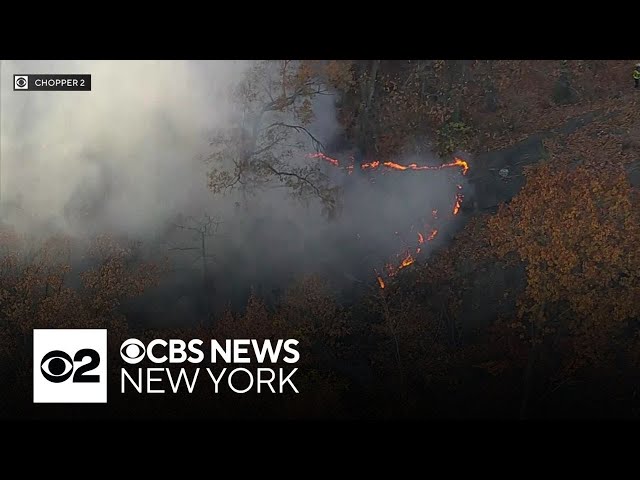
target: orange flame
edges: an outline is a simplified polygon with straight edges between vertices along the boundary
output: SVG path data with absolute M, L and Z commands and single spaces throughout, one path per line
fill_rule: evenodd
M 377 160 L 360 164 L 359 166 L 361 170 L 375 170 L 382 166 L 392 170 L 400 171 L 415 170 L 439 170 L 447 168 L 460 167 L 462 175 L 466 175 L 470 167 L 466 161 L 458 157 L 454 157 L 453 161 L 439 165 L 426 165 L 420 166 L 415 163 L 404 165 L 392 161 L 381 162 Z M 390 278 L 395 276 L 400 270 L 413 264 L 416 261 L 408 251 L 398 267 L 388 262 L 385 266 L 386 275 Z M 463 186 L 459 183 L 456 188 L 460 191 L 456 194 L 456 198 L 453 210 L 453 216 L 457 215 L 460 211 L 464 196 L 462 193 Z M 329 156 L 321 152 L 306 155 L 311 158 L 316 158 L 324 160 L 336 167 L 340 167 L 340 162 L 336 159 Z M 423 244 L 427 241 L 432 241 L 438 233 L 438 229 L 431 229 L 431 233 L 425 238 L 422 232 L 417 232 L 419 245 Z M 350 165 L 341 168 L 352 174 L 355 167 L 355 160 L 351 155 L 350 160 Z M 376 277 L 381 289 L 385 289 L 385 283 L 382 275 L 375 271 Z M 438 219 L 438 210 L 434 208 L 431 212 L 433 219 Z M 421 247 L 417 246 L 415 251 L 417 256 L 422 250 Z M 429 229 L 431 228 L 428 223 L 425 228 Z M 372 177 L 369 181 L 376 183 Z M 411 232 L 415 228 L 412 225 Z M 397 236 L 400 233 L 395 232 Z
M 388 161 L 382 164 L 388 168 L 389 168 L 402 171 L 409 170 L 425 170 L 430 169 L 433 167 L 425 166 L 419 167 L 417 164 L 413 163 L 405 166 L 400 164 Z
M 363 170 L 370 169 L 374 170 L 379 168 L 381 165 L 393 170 L 403 171 L 410 170 L 440 170 L 446 168 L 461 167 L 463 176 L 469 171 L 469 166 L 467 162 L 455 156 L 452 162 L 439 165 L 426 165 L 420 166 L 415 163 L 404 165 L 391 161 L 381 162 L 377 160 L 361 164 L 360 167 Z M 320 158 L 330 163 L 335 166 L 339 166 L 339 161 L 321 152 L 306 155 L 311 158 Z M 350 172 L 354 169 L 353 165 L 354 159 L 352 157 L 351 159 L 353 163 L 345 168 Z
M 379 161 L 372 161 L 374 162 L 365 163 L 361 164 L 361 168 L 364 170 L 369 168 L 374 169 L 379 168 L 377 167 L 381 164 L 380 163 Z
M 319 152 L 312 154 L 308 154 L 309 159 L 310 158 L 319 158 L 325 160 L 335 166 L 339 166 L 339 162 L 338 160 L 328 156 L 321 152 Z
M 453 215 L 457 215 L 459 213 L 462 201 L 464 197 L 462 194 L 458 193 L 457 195 L 456 193 L 456 200 L 453 211 Z
M 457 157 L 454 157 L 454 161 L 448 164 L 443 164 L 443 168 L 456 166 L 460 166 L 462 169 L 462 174 L 465 176 L 469 169 L 469 166 L 467 162 Z
M 411 255 L 412 254 L 408 254 L 403 260 L 401 266 L 398 268 L 401 269 L 407 267 L 414 263 L 415 261 Z
M 382 277 L 378 272 L 377 269 L 374 268 L 373 270 L 376 276 L 377 281 L 381 289 L 384 289 L 385 287 L 385 283 Z
M 433 165 L 428 165 L 420 166 L 415 163 L 404 165 L 395 162 L 387 161 L 382 163 L 378 160 L 361 164 L 361 169 L 376 169 L 382 165 L 390 169 L 399 171 L 414 170 L 440 170 L 445 168 L 460 167 L 462 168 L 462 174 L 466 176 L 469 167 L 467 162 L 456 157 L 454 161 L 437 166 Z

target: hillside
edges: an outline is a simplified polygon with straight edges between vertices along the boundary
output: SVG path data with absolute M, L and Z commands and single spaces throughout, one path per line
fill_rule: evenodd
M 317 74 L 339 92 L 336 110 L 343 134 L 316 157 L 328 172 L 355 151 L 351 166 L 338 165 L 350 175 L 354 167 L 367 182 L 374 162 L 390 162 L 405 167 L 411 158 L 439 158 L 454 187 L 442 201 L 448 210 L 455 199 L 461 200 L 436 238 L 437 229 L 406 228 L 426 251 L 430 231 L 436 239 L 427 254 L 401 251 L 389 273 L 370 266 L 362 247 L 340 227 L 331 241 L 339 247 L 327 253 L 305 236 L 284 245 L 276 230 L 288 231 L 286 221 L 260 224 L 242 244 L 224 239 L 210 249 L 223 259 L 190 277 L 185 296 L 158 289 L 154 302 L 166 301 L 181 315 L 182 304 L 196 298 L 191 325 L 162 330 L 140 321 L 130 303 L 172 275 L 164 263 L 108 236 L 98 238 L 87 251 L 77 285 L 70 285 L 71 253 L 83 250 L 68 239 L 55 237 L 30 256 L 19 256 L 27 240 L 9 229 L 3 231 L 0 286 L 0 348 L 3 366 L 18 363 L 24 367 L 0 372 L 13 394 L 0 408 L 6 415 L 39 415 L 29 404 L 30 334 L 32 328 L 105 326 L 115 344 L 130 335 L 139 338 L 298 338 L 304 349 L 299 378 L 302 395 L 272 399 L 203 394 L 187 407 L 182 398 L 113 401 L 108 415 L 198 415 L 250 417 L 441 418 L 532 418 L 591 416 L 635 418 L 640 410 L 636 384 L 640 331 L 640 128 L 634 118 L 640 96 L 630 76 L 634 61 L 379 61 L 325 62 L 319 75 L 312 64 L 283 79 L 283 95 L 268 102 L 269 108 L 284 113 L 292 104 L 298 119 L 311 115 L 312 101 L 296 106 Z M 241 153 L 233 171 L 213 170 L 208 181 L 216 193 L 241 185 L 261 204 L 261 190 L 248 187 L 272 176 L 297 197 L 317 199 L 334 226 L 346 210 L 318 166 L 290 167 L 268 148 L 281 137 L 252 138 L 250 150 L 235 145 L 246 138 L 236 133 L 219 141 Z M 184 248 L 204 252 L 212 222 L 180 227 L 196 231 L 196 242 Z M 234 275 L 233 266 L 253 264 L 254 271 Z M 287 270 L 288 262 L 306 264 L 298 270 Z M 400 183 L 387 175 L 377 185 Z M 139 316 L 163 310 L 155 304 Z M 435 186 L 412 179 L 426 190 Z M 454 159 L 468 163 L 468 173 Z M 281 251 L 263 246 L 279 243 Z M 383 228 L 371 227 L 372 238 Z M 357 214 L 345 223 L 357 224 Z M 295 258 L 299 250 L 309 258 Z M 110 379 L 117 391 L 118 377 Z

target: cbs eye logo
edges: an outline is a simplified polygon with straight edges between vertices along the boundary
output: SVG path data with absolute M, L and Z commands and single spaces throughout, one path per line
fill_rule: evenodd
M 130 364 L 136 364 L 141 362 L 145 357 L 146 349 L 144 344 L 140 340 L 134 339 L 127 339 L 121 346 L 120 350 L 121 358 L 126 362 Z
M 50 352 L 43 357 L 40 367 L 43 376 L 49 381 L 55 383 L 60 383 L 69 379 L 73 373 L 73 382 L 84 383 L 94 383 L 100 381 L 100 375 L 88 375 L 87 372 L 94 370 L 100 365 L 100 356 L 94 349 L 82 349 L 77 352 L 72 360 L 68 354 L 60 350 L 55 350 Z M 91 360 L 87 363 L 84 363 L 74 371 L 74 363 L 82 362 L 87 357 Z
M 28 84 L 29 84 L 27 75 L 14 75 L 14 90 L 28 90 Z
M 107 371 L 106 367 L 107 343 L 107 331 L 102 329 L 34 329 L 33 379 L 34 383 L 34 403 L 107 403 Z

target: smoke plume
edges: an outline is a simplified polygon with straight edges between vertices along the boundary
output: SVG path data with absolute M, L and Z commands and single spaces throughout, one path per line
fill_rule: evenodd
M 279 291 L 303 273 L 319 272 L 331 277 L 340 288 L 375 282 L 374 268 L 381 269 L 391 256 L 417 251 L 419 232 L 428 235 L 436 226 L 435 211 L 439 212 L 437 245 L 445 236 L 458 185 L 462 182 L 459 170 L 423 171 L 360 170 L 357 163 L 351 173 L 317 158 L 334 185 L 340 185 L 344 194 L 341 213 L 331 221 L 323 216 L 318 202 L 302 203 L 289 197 L 285 188 L 263 189 L 249 200 L 233 194 L 214 196 L 207 186 L 207 164 L 203 161 L 213 132 L 234 122 L 239 111 L 228 92 L 242 80 L 250 61 L 2 61 L 1 70 L 0 208 L 2 222 L 26 233 L 63 232 L 83 239 L 104 231 L 143 240 L 157 255 L 170 255 L 176 267 L 165 288 L 178 300 L 189 303 L 190 288 L 201 288 L 202 267 L 211 280 L 206 295 L 222 305 L 254 288 L 267 295 Z M 13 75 L 31 73 L 91 73 L 92 92 L 13 92 Z M 321 96 L 314 104 L 315 119 L 309 129 L 327 146 L 341 134 L 332 96 Z M 217 230 L 206 238 L 207 264 L 199 263 L 198 232 L 208 217 L 221 221 Z M 441 159 L 423 156 L 392 159 L 396 162 L 438 165 Z M 346 167 L 354 150 L 331 152 Z M 300 151 L 299 162 L 309 162 L 305 151 Z M 432 248 L 422 245 L 423 256 Z

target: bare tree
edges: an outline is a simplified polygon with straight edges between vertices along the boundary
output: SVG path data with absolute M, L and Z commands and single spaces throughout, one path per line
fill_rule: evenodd
M 320 95 L 331 95 L 326 79 L 326 62 L 284 61 L 262 61 L 254 65 L 234 93 L 241 110 L 236 123 L 226 130 L 217 132 L 211 143 L 213 151 L 208 158 L 212 165 L 209 175 L 209 187 L 217 193 L 239 188 L 244 194 L 255 189 L 284 185 L 295 196 L 304 199 L 315 197 L 319 199 L 328 213 L 332 213 L 336 206 L 338 190 L 331 186 L 318 161 L 305 156 L 311 148 L 317 152 L 325 150 L 321 140 L 310 131 L 309 124 L 313 117 L 312 100 Z
M 219 227 L 222 223 L 218 218 L 206 214 L 200 219 L 192 217 L 187 217 L 184 223 L 172 225 L 177 229 L 193 232 L 193 241 L 198 243 L 193 246 L 183 246 L 169 245 L 169 251 L 193 251 L 198 253 L 194 261 L 201 260 L 202 264 L 203 286 L 204 291 L 208 292 L 210 287 L 208 278 L 208 261 L 216 256 L 207 251 L 207 239 L 214 236 L 218 233 Z

